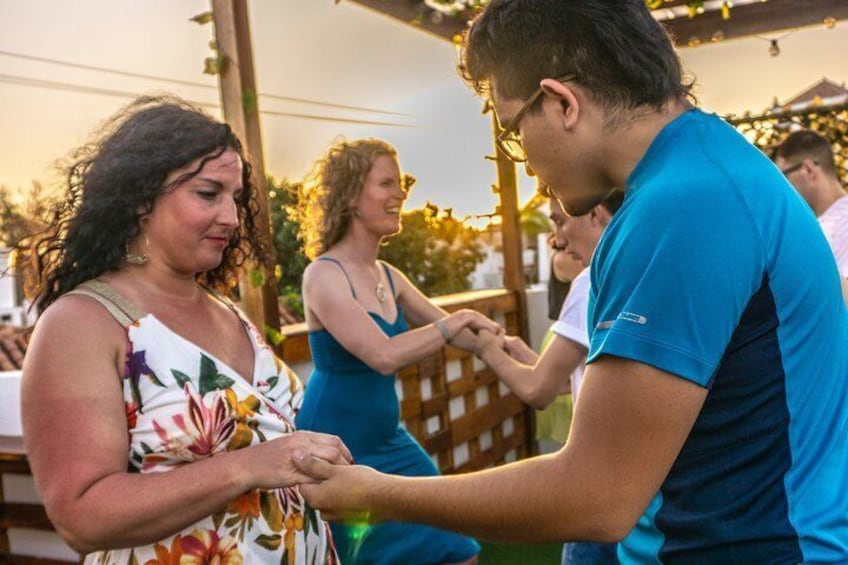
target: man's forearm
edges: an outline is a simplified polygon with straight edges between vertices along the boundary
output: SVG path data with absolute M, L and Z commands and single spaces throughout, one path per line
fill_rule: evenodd
M 546 543 L 573 540 L 617 541 L 630 526 L 616 528 L 616 520 L 611 516 L 612 500 L 607 502 L 567 487 L 570 482 L 563 474 L 564 468 L 561 455 L 543 456 L 472 474 L 440 477 L 413 478 L 381 475 L 364 494 L 375 514 L 385 519 L 423 523 L 481 538 L 510 542 Z M 560 478 L 554 483 L 550 482 L 552 477 Z

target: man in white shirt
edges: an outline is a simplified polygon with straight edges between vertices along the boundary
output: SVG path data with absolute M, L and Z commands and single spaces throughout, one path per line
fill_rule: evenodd
M 519 337 L 506 337 L 506 352 L 496 348 L 483 348 L 482 360 L 491 367 L 515 394 L 525 402 L 537 409 L 543 409 L 553 402 L 558 394 L 571 392 L 576 406 L 589 347 L 588 315 L 589 295 L 591 286 L 589 264 L 603 232 L 622 203 L 624 196 L 622 192 L 616 191 L 583 216 L 567 216 L 557 200 L 552 198 L 550 218 L 553 222 L 556 246 L 586 267 L 574 279 L 557 321 L 551 328 L 554 336 L 539 356 Z M 615 544 L 581 542 L 564 544 L 562 565 L 612 565 L 618 563 Z M 569 382 L 563 382 L 563 375 L 569 375 Z
M 819 134 L 810 130 L 801 130 L 791 133 L 774 151 L 774 162 L 799 193 L 807 202 L 817 217 L 833 252 L 840 274 L 844 278 L 848 277 L 848 196 L 839 179 L 830 142 Z
M 559 319 L 552 328 L 555 336 L 540 356 L 518 337 L 506 337 L 506 351 L 487 347 L 482 360 L 493 369 L 510 389 L 524 402 L 537 409 L 545 409 L 561 392 L 569 392 L 563 385 L 563 375 L 571 375 L 571 391 L 576 401 L 589 344 L 589 335 L 587 325 L 589 288 L 589 271 L 586 267 L 574 280 L 562 308 Z M 551 219 L 554 224 L 557 246 L 588 267 L 595 249 L 605 228 L 623 202 L 623 193 L 615 191 L 604 201 L 582 216 L 568 216 L 554 198 L 551 202 Z

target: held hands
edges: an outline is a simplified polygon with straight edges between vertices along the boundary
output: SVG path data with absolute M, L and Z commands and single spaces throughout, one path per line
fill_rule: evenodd
M 306 482 L 313 482 L 313 478 L 299 471 L 294 460 L 296 454 L 315 458 L 337 465 L 349 466 L 354 461 L 350 452 L 338 436 L 306 431 L 297 431 L 288 435 L 233 452 L 237 456 L 241 457 L 244 471 L 251 479 L 251 488 L 270 489 L 287 487 Z
M 300 492 L 311 506 L 321 511 L 322 517 L 327 520 L 356 524 L 366 522 L 371 523 L 381 521 L 380 517 L 376 516 L 366 505 L 365 501 L 369 500 L 369 487 L 377 485 L 381 478 L 388 478 L 369 467 L 357 465 L 339 466 L 303 452 L 296 452 L 293 459 L 295 467 L 300 474 L 309 478 L 308 483 L 300 485 Z
M 505 349 L 505 340 L 506 336 L 502 333 L 498 334 L 493 333 L 487 330 L 482 330 L 477 333 L 476 340 L 476 353 L 479 357 L 483 358 L 495 351 Z
M 482 314 L 474 310 L 468 309 L 461 309 L 447 316 L 444 320 L 449 329 L 453 338 L 463 329 L 467 328 L 477 333 L 483 330 L 486 330 L 496 335 L 502 335 L 506 332 L 501 325 Z

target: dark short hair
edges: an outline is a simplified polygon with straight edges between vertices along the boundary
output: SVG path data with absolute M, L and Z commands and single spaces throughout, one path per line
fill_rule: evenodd
M 612 111 L 633 109 L 645 105 L 661 108 L 670 98 L 691 98 L 691 82 L 684 82 L 680 61 L 664 28 L 654 19 L 642 0 L 492 0 L 472 24 L 465 37 L 459 69 L 465 80 L 480 94 L 489 94 L 490 82 L 495 81 L 498 96 L 510 99 L 529 97 L 537 88 L 540 80 L 574 73 L 578 84 L 585 88 L 594 101 Z
M 811 130 L 803 129 L 791 133 L 773 150 L 773 159 L 781 158 L 787 161 L 795 161 L 799 162 L 808 159 L 815 161 L 824 171 L 832 176 L 836 176 L 836 170 L 832 145 L 825 137 Z
M 622 205 L 626 194 L 621 190 L 616 189 L 601 202 L 601 204 L 611 215 L 615 215 Z
M 242 191 L 238 199 L 239 226 L 232 236 L 219 266 L 198 276 L 198 282 L 226 291 L 236 280 L 236 270 L 248 258 L 263 260 L 267 249 L 255 220 L 258 209 L 255 189 L 251 181 L 251 166 L 246 160 L 240 142 L 228 125 L 215 120 L 197 108 L 175 97 L 139 97 L 108 120 L 94 140 L 73 153 L 66 175 L 67 185 L 64 197 L 53 210 L 51 224 L 47 231 L 35 237 L 30 251 L 38 279 L 33 282 L 37 308 L 42 311 L 63 294 L 85 281 L 122 266 L 128 243 L 140 233 L 141 219 L 151 212 L 158 197 L 198 174 L 206 162 L 219 156 L 228 149 L 236 150 L 243 162 Z M 165 181 L 169 174 L 199 160 L 198 166 L 167 185 Z

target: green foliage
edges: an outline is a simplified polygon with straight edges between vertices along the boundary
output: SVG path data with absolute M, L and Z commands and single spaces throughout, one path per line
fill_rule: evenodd
M 471 287 L 470 276 L 484 255 L 477 240 L 478 233 L 453 217 L 451 209 L 442 209 L 428 202 L 424 208 L 406 212 L 403 216 L 403 230 L 388 241 L 381 250 L 380 258 L 390 263 L 406 274 L 415 285 L 428 296 L 437 296 L 465 291 Z
M 520 218 L 520 224 L 523 232 L 530 237 L 534 238 L 540 234 L 551 232 L 551 225 L 548 216 L 538 208 L 530 208 L 522 211 Z
M 277 181 L 269 177 L 268 181 L 269 193 L 269 209 L 272 227 L 275 264 L 277 265 L 278 293 L 291 311 L 303 316 L 303 307 L 301 295 L 302 275 L 309 261 L 303 253 L 302 246 L 297 237 L 300 226 L 296 219 L 295 211 L 297 206 L 299 184 L 283 179 Z

